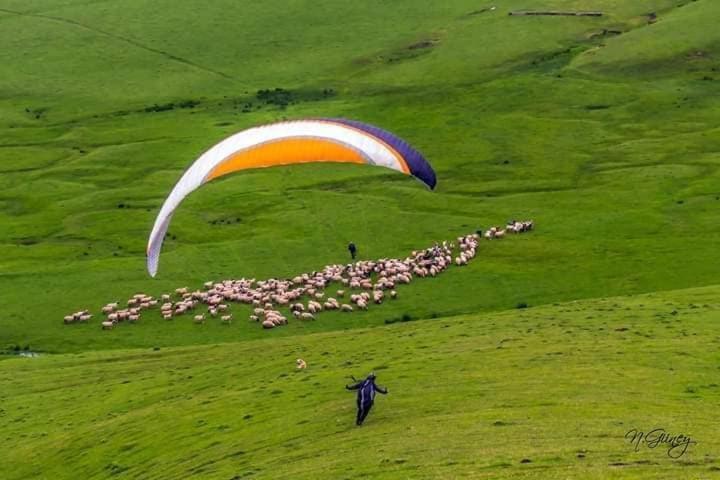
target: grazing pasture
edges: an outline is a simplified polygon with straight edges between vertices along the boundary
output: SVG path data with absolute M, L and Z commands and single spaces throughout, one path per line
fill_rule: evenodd
M 605 298 L 496 313 L 467 315 L 368 328 L 278 338 L 274 329 L 263 339 L 231 344 L 83 353 L 0 361 L 0 431 L 4 447 L 0 452 L 3 479 L 48 478 L 340 478 L 595 478 L 708 478 L 720 468 L 718 453 L 720 428 L 715 420 L 720 390 L 717 379 L 720 289 L 713 287 L 630 297 Z M 364 426 L 355 428 L 354 394 L 343 389 L 350 375 L 361 376 L 372 370 L 378 375 L 378 383 L 389 388 L 388 396 L 379 396 Z M 666 446 L 634 448 L 623 436 L 631 429 L 663 428 L 672 435 L 685 434 L 695 441 L 679 459 L 669 458 Z M 306 360 L 306 369 L 296 369 L 296 358 Z
M 458 0 L 453 2 L 300 0 L 190 2 L 175 0 L 0 0 L 0 395 L 0 478 L 508 478 L 705 478 L 720 470 L 717 439 L 720 212 L 720 2 L 709 0 Z M 102 326 L 101 306 L 144 292 L 155 300 L 181 286 L 197 291 L 206 281 L 230 278 L 285 279 L 349 261 L 348 242 L 358 245 L 358 261 L 396 257 L 512 219 L 534 219 L 533 233 L 480 243 L 472 262 L 435 278 L 418 278 L 398 291 L 397 298 L 363 308 L 348 288 L 343 304 L 312 321 L 302 311 L 280 328 L 264 329 L 248 319 L 255 306 L 232 307 L 232 312 L 194 312 L 182 320 L 163 320 L 160 305 L 132 321 Z M 232 133 L 268 122 L 309 117 L 347 117 L 389 129 L 421 151 L 437 171 L 437 189 L 431 192 L 411 178 L 373 167 L 328 164 L 258 169 L 216 180 L 188 197 L 175 216 L 164 245 L 158 277 L 150 279 L 145 268 L 145 243 L 162 202 L 184 170 L 205 150 Z M 354 428 L 354 397 L 342 389 L 349 375 L 365 375 L 373 368 L 391 393 L 379 399 L 363 428 Z M 697 440 L 681 458 L 670 458 L 662 448 L 633 447 L 623 436 L 632 429 L 662 428 Z M 573 15 L 514 15 L 510 12 L 563 12 Z
M 507 309 L 522 301 L 534 305 L 605 295 L 629 294 L 717 283 L 719 180 L 717 29 L 707 26 L 720 7 L 709 1 L 502 2 L 436 4 L 364 2 L 343 6 L 330 23 L 324 20 L 335 4 L 268 2 L 256 6 L 223 0 L 201 9 L 184 2 L 0 2 L 2 50 L 0 105 L 0 291 L 2 295 L 1 341 L 50 352 L 243 340 L 250 337 L 239 330 L 173 330 L 146 325 L 119 340 L 93 328 L 68 330 L 56 320 L 65 314 L 140 291 L 156 294 L 182 283 L 197 287 L 207 278 L 288 276 L 347 259 L 346 242 L 357 242 L 362 258 L 390 257 L 509 218 L 533 218 L 544 228 L 531 238 L 488 246 L 474 265 L 437 283 L 412 285 L 412 294 L 427 301 L 398 302 L 398 312 L 420 317 Z M 151 281 L 144 271 L 144 244 L 160 204 L 182 172 L 202 151 L 232 132 L 268 121 L 309 116 L 343 116 L 368 121 L 394 131 L 422 151 L 438 170 L 438 190 L 430 193 L 411 179 L 369 167 L 314 165 L 253 171 L 217 181 L 192 195 L 179 209 L 164 249 L 160 277 Z M 603 17 L 512 17 L 509 10 L 603 10 Z M 369 313 L 369 325 L 384 319 Z

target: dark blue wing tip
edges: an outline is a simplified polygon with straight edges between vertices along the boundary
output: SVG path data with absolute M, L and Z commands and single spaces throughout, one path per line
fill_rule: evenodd
M 434 191 L 436 187 L 437 183 L 437 178 L 435 172 L 423 158 L 424 163 L 423 168 L 418 171 L 411 171 L 411 174 L 414 176 L 424 184 L 432 191 Z

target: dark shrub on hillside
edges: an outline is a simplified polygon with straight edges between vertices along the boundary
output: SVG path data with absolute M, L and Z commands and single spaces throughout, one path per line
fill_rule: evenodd
M 201 103 L 199 102 L 201 101 L 193 100 L 185 100 L 181 102 L 178 105 L 179 108 L 193 108 Z
M 173 110 L 175 108 L 175 104 L 173 103 L 169 103 L 165 104 L 161 104 L 163 105 L 156 104 L 149 106 L 144 109 L 144 111 L 148 113 L 153 112 L 160 112 Z
M 399 322 L 407 322 L 415 320 L 415 317 L 407 313 L 406 313 L 401 316 L 393 318 L 387 319 L 383 322 L 386 324 L 391 324 Z
M 264 102 L 269 105 L 276 105 L 284 108 L 294 100 L 292 92 L 289 91 L 282 88 L 275 88 L 274 90 L 268 89 L 258 90 L 256 94 L 257 99 Z

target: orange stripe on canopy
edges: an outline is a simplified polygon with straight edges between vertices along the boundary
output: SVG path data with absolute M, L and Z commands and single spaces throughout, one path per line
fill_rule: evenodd
M 314 162 L 336 162 L 366 164 L 366 159 L 359 152 L 343 144 L 329 140 L 317 138 L 291 138 L 266 143 L 235 153 L 216 166 L 205 178 L 206 182 L 227 174 L 246 169 L 268 167 L 272 166 Z

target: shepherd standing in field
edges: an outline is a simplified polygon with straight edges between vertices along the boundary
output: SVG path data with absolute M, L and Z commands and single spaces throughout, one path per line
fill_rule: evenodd
M 376 376 L 372 372 L 365 380 L 357 382 L 353 385 L 346 385 L 346 390 L 358 390 L 357 399 L 357 412 L 356 425 L 359 426 L 363 423 L 374 403 L 375 393 L 378 392 L 384 395 L 388 393 L 388 390 L 377 385 L 375 383 Z
M 353 261 L 356 257 L 357 248 L 355 244 L 352 242 L 351 241 L 348 245 L 348 249 L 351 255 L 351 259 L 352 257 Z

